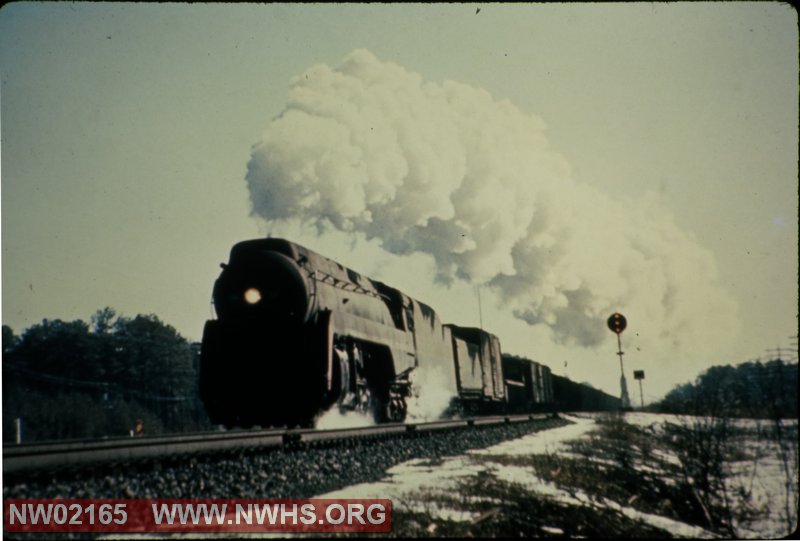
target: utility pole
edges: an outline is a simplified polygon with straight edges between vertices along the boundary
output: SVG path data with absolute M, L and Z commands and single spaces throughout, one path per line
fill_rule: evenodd
M 628 395 L 627 385 L 624 373 L 623 357 L 624 353 L 621 347 L 621 340 L 620 336 L 627 326 L 626 318 L 621 313 L 614 313 L 609 317 L 607 322 L 609 329 L 617 335 L 618 347 L 617 355 L 619 356 L 621 375 L 620 381 L 621 389 L 621 406 L 623 410 L 627 410 L 631 409 L 629 396 Z
M 789 336 L 790 342 L 790 347 L 783 347 L 779 346 L 776 348 L 764 350 L 766 354 L 770 360 L 787 361 L 796 361 L 798 350 L 797 345 L 798 335 Z M 784 360 L 784 354 L 788 357 Z
M 768 356 L 773 357 L 774 355 L 774 359 L 780 361 L 782 360 L 782 349 L 779 345 L 779 347 L 772 349 L 767 350 L 766 352 Z

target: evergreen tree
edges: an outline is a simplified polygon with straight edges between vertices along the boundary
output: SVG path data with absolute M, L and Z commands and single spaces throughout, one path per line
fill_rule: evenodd
M 154 315 L 139 315 L 133 318 L 118 317 L 113 309 L 105 308 L 92 315 L 89 325 L 83 321 L 46 320 L 25 330 L 18 338 L 10 327 L 3 326 L 3 437 L 6 442 L 14 440 L 14 418 L 23 418 L 23 441 L 127 435 L 137 419 L 144 419 L 146 434 L 199 429 L 209 424 L 197 394 L 197 344 L 191 344 L 172 327 L 162 322 Z

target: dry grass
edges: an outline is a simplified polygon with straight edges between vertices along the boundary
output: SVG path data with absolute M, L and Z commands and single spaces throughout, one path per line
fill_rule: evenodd
M 686 475 L 687 467 L 702 467 L 709 472 L 711 486 L 719 488 L 726 479 L 715 479 L 714 475 L 724 475 L 725 468 L 713 461 L 755 460 L 742 444 L 745 433 L 725 427 L 684 426 L 677 432 L 657 433 L 652 429 L 626 423 L 622 416 L 610 415 L 597 420 L 595 428 L 586 438 L 568 443 L 568 453 L 533 455 L 473 455 L 472 459 L 485 467 L 483 473 L 463 479 L 454 491 L 429 490 L 408 495 L 393 508 L 393 537 L 529 537 L 670 538 L 672 533 L 631 517 L 636 513 L 623 513 L 622 509 L 658 516 L 696 527 L 726 538 L 737 538 L 734 524 L 741 524 L 765 510 L 753 509 L 747 492 L 728 484 L 724 495 L 702 496 L 696 479 Z M 509 467 L 526 473 L 528 483 L 537 477 L 548 490 L 538 491 L 532 486 L 495 474 Z M 689 444 L 688 439 L 725 450 L 727 455 L 701 457 Z M 551 497 L 555 488 L 563 497 Z

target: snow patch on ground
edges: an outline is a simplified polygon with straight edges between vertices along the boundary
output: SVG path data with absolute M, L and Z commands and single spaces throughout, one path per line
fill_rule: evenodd
M 499 443 L 486 449 L 469 451 L 473 454 L 479 454 L 517 456 L 522 456 L 548 454 L 564 454 L 570 452 L 567 442 L 584 438 L 595 427 L 595 420 L 586 418 L 571 416 L 562 416 L 574 424 L 529 434 L 517 439 Z
M 425 512 L 437 517 L 454 521 L 473 521 L 478 514 L 448 508 L 429 497 L 437 495 L 452 495 L 462 481 L 486 473 L 501 481 L 517 484 L 530 492 L 568 506 L 587 506 L 615 511 L 627 517 L 667 531 L 676 537 L 713 538 L 714 534 L 704 529 L 666 517 L 639 511 L 604 498 L 599 500 L 579 490 L 566 490 L 537 476 L 533 468 L 505 465 L 482 459 L 493 456 L 517 456 L 550 455 L 587 459 L 572 452 L 568 443 L 588 439 L 588 435 L 596 426 L 596 415 L 565 416 L 573 424 L 531 434 L 483 449 L 469 451 L 463 455 L 432 459 L 415 459 L 389 469 L 385 478 L 378 482 L 360 484 L 317 496 L 321 498 L 390 498 L 395 509 Z M 740 527 L 739 531 L 743 538 L 779 538 L 788 535 L 785 514 L 780 511 L 785 501 L 785 477 L 774 447 L 745 443 L 758 451 L 758 459 L 733 464 L 732 486 L 746 480 L 755 504 L 774 511 L 766 518 Z M 668 423 L 681 423 L 686 420 L 679 417 L 641 413 L 627 413 L 625 422 L 647 429 L 655 435 Z M 671 453 L 654 448 L 650 455 L 658 462 L 679 465 L 680 461 Z M 662 473 L 651 465 L 639 464 L 642 469 L 655 474 Z M 755 421 L 736 421 L 737 426 L 756 427 Z M 556 534 L 564 532 L 557 527 L 546 527 L 545 531 Z

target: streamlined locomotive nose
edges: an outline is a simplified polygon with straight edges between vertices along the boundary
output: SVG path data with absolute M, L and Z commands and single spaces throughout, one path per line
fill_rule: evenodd
M 225 268 L 215 284 L 213 295 L 216 310 L 220 320 L 246 319 L 261 319 L 273 322 L 300 325 L 308 321 L 312 313 L 311 285 L 308 273 L 294 261 L 285 255 L 274 251 L 264 250 L 249 254 L 246 261 L 233 260 Z

